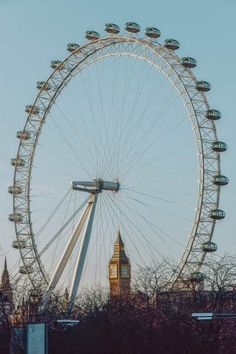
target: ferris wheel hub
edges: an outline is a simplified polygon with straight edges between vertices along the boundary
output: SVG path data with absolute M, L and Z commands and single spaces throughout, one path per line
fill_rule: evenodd
M 73 190 L 89 192 L 90 193 L 99 193 L 103 191 L 104 190 L 114 191 L 116 192 L 118 191 L 120 187 L 120 183 L 117 181 L 105 181 L 99 178 L 98 178 L 91 181 L 72 181 L 72 188 Z

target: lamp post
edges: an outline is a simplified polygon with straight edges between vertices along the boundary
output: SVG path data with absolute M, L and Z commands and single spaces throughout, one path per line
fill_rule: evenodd
M 47 335 L 47 324 L 45 321 L 44 316 L 38 316 L 39 314 L 42 315 L 39 310 L 39 306 L 42 298 L 41 294 L 38 290 L 34 289 L 30 291 L 28 299 L 28 309 L 27 313 L 28 317 L 25 326 L 25 354 L 47 354 L 48 350 Z
M 35 322 L 37 321 L 38 309 L 39 301 L 40 299 L 39 294 L 37 290 L 33 289 L 30 293 L 29 295 L 28 312 L 28 319 L 33 322 Z

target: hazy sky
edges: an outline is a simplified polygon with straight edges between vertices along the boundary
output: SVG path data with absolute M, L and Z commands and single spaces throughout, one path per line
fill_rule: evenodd
M 66 55 L 65 47 L 68 42 L 75 42 L 82 43 L 84 39 L 84 32 L 89 29 L 94 29 L 102 33 L 104 24 L 108 22 L 113 22 L 118 24 L 122 27 L 126 21 L 134 21 L 139 23 L 143 29 L 147 26 L 155 26 L 161 30 L 162 34 L 161 39 L 170 38 L 177 38 L 181 44 L 180 56 L 192 56 L 198 60 L 198 66 L 194 72 L 199 79 L 208 80 L 212 85 L 212 89 L 208 96 L 211 106 L 219 109 L 222 113 L 222 119 L 217 123 L 218 135 L 220 139 L 228 143 L 229 148 L 227 152 L 222 155 L 222 173 L 230 178 L 230 184 L 222 190 L 220 206 L 226 213 L 226 219 L 216 224 L 215 240 L 219 246 L 220 252 L 231 252 L 236 253 L 235 230 L 236 170 L 235 164 L 236 140 L 235 106 L 236 100 L 235 88 L 236 76 L 236 20 L 236 4 L 235 0 L 161 1 L 155 0 L 143 1 L 125 0 L 115 1 L 101 0 L 97 1 L 65 0 L 43 0 L 39 1 L 25 0 L 18 1 L 12 0 L 0 0 L 0 42 L 1 46 L 0 67 L 0 116 L 2 130 L 0 144 L 0 235 L 1 254 L 8 252 L 9 258 L 11 253 L 11 243 L 14 238 L 14 230 L 7 218 L 12 208 L 12 200 L 7 191 L 8 186 L 12 184 L 13 169 L 10 165 L 10 159 L 16 155 L 17 141 L 15 137 L 16 131 L 22 128 L 25 119 L 24 106 L 30 103 L 35 95 L 35 83 L 46 78 L 49 72 L 49 64 L 52 59 L 62 58 Z M 0 268 L 4 259 L 0 258 Z

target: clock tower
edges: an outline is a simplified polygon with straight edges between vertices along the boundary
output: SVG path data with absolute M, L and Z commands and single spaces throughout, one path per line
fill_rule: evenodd
M 113 255 L 110 260 L 108 265 L 109 271 L 110 295 L 112 297 L 119 297 L 128 296 L 130 292 L 131 268 L 130 264 L 129 259 L 126 255 L 123 242 L 120 233 L 119 229 L 116 241 L 114 245 L 114 251 Z

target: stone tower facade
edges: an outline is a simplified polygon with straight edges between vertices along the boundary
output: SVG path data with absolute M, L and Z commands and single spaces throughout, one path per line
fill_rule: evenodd
M 114 251 L 113 255 L 110 260 L 108 265 L 109 271 L 110 295 L 112 297 L 124 297 L 129 296 L 130 292 L 131 270 L 130 262 L 128 257 L 126 255 L 123 242 L 120 233 L 119 229 L 116 241 L 114 245 Z

